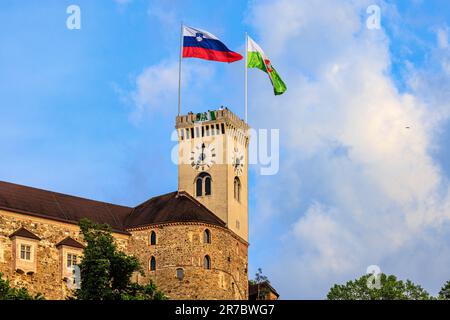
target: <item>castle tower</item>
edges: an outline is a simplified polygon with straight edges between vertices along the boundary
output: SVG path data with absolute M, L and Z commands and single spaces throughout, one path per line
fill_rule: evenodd
M 179 153 L 178 190 L 187 192 L 203 204 L 225 222 L 227 227 L 248 243 L 248 146 L 249 142 L 248 125 L 236 115 L 226 108 L 221 110 L 211 111 L 204 113 L 178 116 L 176 120 L 176 127 L 179 139 Z

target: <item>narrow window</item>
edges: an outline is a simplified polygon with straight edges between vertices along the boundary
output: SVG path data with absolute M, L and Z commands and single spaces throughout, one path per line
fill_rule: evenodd
M 190 134 L 189 128 L 187 128 L 186 131 L 186 139 L 190 139 L 189 132 Z
M 206 136 L 210 136 L 209 125 L 207 125 L 206 128 Z
M 216 124 L 216 130 L 218 136 L 220 133 L 220 129 L 219 124 Z
M 26 260 L 30 261 L 31 259 L 31 246 L 29 245 L 23 245 L 23 244 L 21 245 L 20 256 L 22 260 Z
M 150 271 L 155 271 L 156 269 L 156 260 L 154 256 L 152 256 L 150 260 Z
M 201 128 L 201 136 L 204 137 L 205 133 L 205 128 L 203 125 Z
M 211 195 L 211 179 L 208 175 L 206 178 L 205 176 L 205 195 Z
M 151 231 L 150 241 L 150 245 L 156 245 L 156 233 L 155 231 Z
M 179 280 L 183 280 L 184 276 L 184 270 L 181 268 L 177 268 L 176 271 L 176 276 Z
M 238 177 L 235 177 L 234 182 L 234 198 L 238 201 L 240 201 L 241 185 L 240 181 Z
M 181 129 L 180 132 L 180 136 L 181 140 L 184 140 L 184 129 Z
M 221 125 L 222 130 L 222 134 L 225 134 L 225 127 L 223 123 Z
M 192 126 L 191 131 L 191 138 L 194 138 L 194 129 Z
M 202 178 L 200 177 L 198 177 L 196 181 L 196 196 L 198 197 L 202 196 Z
M 214 136 L 215 134 L 215 130 L 214 127 L 215 129 L 214 125 L 211 125 L 211 135 Z
M 210 268 L 211 270 L 211 261 L 209 256 L 207 254 L 204 258 L 204 268 L 209 270 Z
M 207 228 L 204 232 L 204 243 L 209 244 L 211 243 L 211 233 Z

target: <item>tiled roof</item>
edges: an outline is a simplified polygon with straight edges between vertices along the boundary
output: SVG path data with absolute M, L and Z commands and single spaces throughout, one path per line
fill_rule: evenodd
M 132 208 L 87 199 L 34 188 L 0 181 L 0 209 L 4 209 L 66 222 L 77 223 L 83 218 L 87 218 L 96 223 L 106 223 L 112 227 L 115 231 L 123 231 L 124 227 L 123 222 L 132 210 Z
M 72 196 L 45 190 L 0 181 L 0 209 L 7 210 L 20 213 L 59 221 L 77 224 L 81 219 L 86 218 L 96 223 L 105 223 L 111 226 L 115 232 L 128 233 L 127 229 L 162 223 L 177 222 L 200 222 L 225 226 L 224 222 L 202 204 L 185 192 L 174 192 L 152 198 L 134 208 Z
M 37 240 L 41 240 L 40 238 L 31 232 L 26 229 L 22 227 L 23 228 L 21 228 L 17 230 L 8 237 L 11 238 L 17 236 L 21 237 L 26 238 Z
M 83 249 L 85 248 L 85 246 L 77 241 L 70 237 L 66 237 L 66 238 L 59 242 L 56 246 L 56 247 L 63 246 L 63 245 L 66 246 Z
M 202 222 L 221 226 L 225 226 L 225 223 L 212 212 L 195 199 L 185 192 L 174 192 L 153 198 L 136 207 L 125 221 L 127 228 L 133 228 L 141 226 L 145 226 L 154 224 L 174 222 Z

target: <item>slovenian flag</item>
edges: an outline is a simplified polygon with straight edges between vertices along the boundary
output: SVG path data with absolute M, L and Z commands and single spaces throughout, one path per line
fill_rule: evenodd
M 198 58 L 202 59 L 229 63 L 241 60 L 243 57 L 239 54 L 228 49 L 226 45 L 219 40 L 216 36 L 206 31 L 186 26 L 183 26 L 183 45 L 182 58 Z

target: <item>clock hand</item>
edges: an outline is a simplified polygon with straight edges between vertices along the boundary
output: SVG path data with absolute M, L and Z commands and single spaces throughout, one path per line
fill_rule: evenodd
M 205 145 L 203 142 L 202 147 L 201 160 L 203 161 L 205 159 L 205 155 L 204 151 L 205 147 Z

